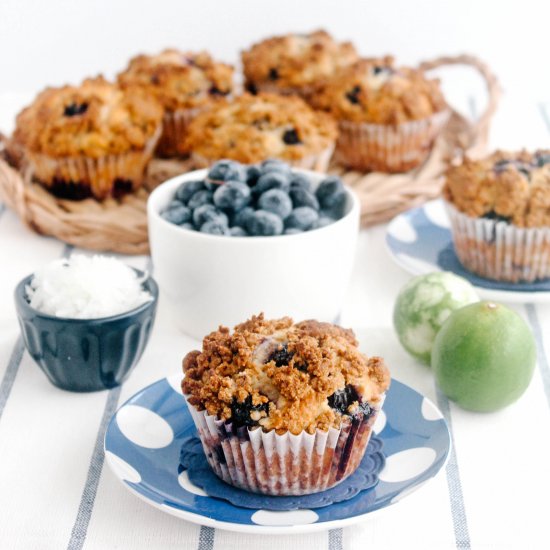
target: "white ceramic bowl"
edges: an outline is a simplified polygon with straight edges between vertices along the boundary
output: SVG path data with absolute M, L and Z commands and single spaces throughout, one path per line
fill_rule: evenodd
M 265 237 L 238 237 L 210 235 L 182 228 L 168 222 L 160 216 L 160 212 L 172 199 L 177 188 L 185 181 L 204 178 L 207 170 L 199 170 L 172 178 L 155 189 L 148 200 L 149 237 L 155 277 L 160 287 L 161 298 L 171 310 L 175 322 L 185 333 L 200 339 L 222 325 L 231 327 L 263 311 L 268 318 L 291 316 L 297 321 L 307 319 L 334 322 L 339 315 L 353 266 L 358 232 L 360 207 L 357 197 L 346 187 L 348 198 L 345 217 L 328 226 L 300 234 Z M 324 178 L 322 174 L 300 170 L 309 176 L 315 186 Z

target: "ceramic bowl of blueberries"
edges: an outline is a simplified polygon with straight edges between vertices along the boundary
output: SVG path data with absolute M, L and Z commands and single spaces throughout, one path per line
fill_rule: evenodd
M 102 318 L 82 319 L 57 317 L 38 311 L 29 304 L 26 291 L 34 275 L 22 279 L 15 289 L 15 303 L 23 340 L 29 354 L 45 374 L 51 383 L 62 389 L 75 392 L 90 392 L 113 388 L 121 384 L 128 376 L 139 360 L 148 342 L 154 322 L 158 299 L 158 286 L 152 278 L 146 278 L 142 285 L 144 290 L 151 294 L 151 300 L 127 312 Z M 144 273 L 136 270 L 139 277 L 144 277 Z
M 292 316 L 298 319 L 312 318 L 333 322 L 338 318 L 352 270 L 359 227 L 360 207 L 356 196 L 338 177 L 293 168 L 281 161 L 269 160 L 257 165 L 245 165 L 222 159 L 208 169 L 183 174 L 167 181 L 154 190 L 148 201 L 149 237 L 156 278 L 167 306 L 172 312 L 175 323 L 187 334 L 200 338 L 220 325 L 231 326 L 261 311 L 269 317 Z

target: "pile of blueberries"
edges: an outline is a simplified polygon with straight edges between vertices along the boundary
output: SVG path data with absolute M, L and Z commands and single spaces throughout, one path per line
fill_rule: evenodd
M 295 234 L 326 226 L 341 218 L 345 214 L 347 199 L 342 181 L 337 176 L 327 176 L 314 191 L 310 179 L 302 173 L 292 171 L 288 164 L 276 159 L 269 159 L 258 165 L 245 165 L 229 160 L 222 160 L 213 165 L 208 172 L 206 179 L 187 181 L 178 188 L 172 200 L 160 214 L 165 220 L 184 228 L 214 235 L 245 236 L 267 236 Z

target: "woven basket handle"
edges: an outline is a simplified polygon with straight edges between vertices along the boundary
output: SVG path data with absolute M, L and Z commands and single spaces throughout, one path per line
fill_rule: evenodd
M 488 99 L 486 109 L 472 124 L 473 128 L 478 135 L 484 136 L 488 135 L 490 121 L 496 110 L 501 93 L 501 89 L 498 80 L 486 64 L 479 59 L 470 55 L 464 54 L 456 56 L 445 56 L 437 58 L 433 60 L 423 62 L 419 65 L 422 70 L 426 71 L 451 65 L 465 65 L 470 66 L 477 70 L 483 78 L 487 87 Z

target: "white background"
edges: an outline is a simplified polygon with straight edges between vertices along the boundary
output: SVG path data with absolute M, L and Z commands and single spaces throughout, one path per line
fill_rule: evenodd
M 540 100 L 550 97 L 550 75 L 548 53 L 550 22 L 550 2 L 543 0 L 502 1 L 484 0 L 338 0 L 278 0 L 274 1 L 250 0 L 46 0 L 0 0 L 0 92 L 34 92 L 45 86 L 77 82 L 86 76 L 102 72 L 110 77 L 124 67 L 128 58 L 139 52 L 154 52 L 168 46 L 186 49 L 207 49 L 220 59 L 235 63 L 239 51 L 266 35 L 324 27 L 340 39 L 352 39 L 363 55 L 393 54 L 405 65 L 440 55 L 471 52 L 486 60 L 500 77 L 504 88 Z

